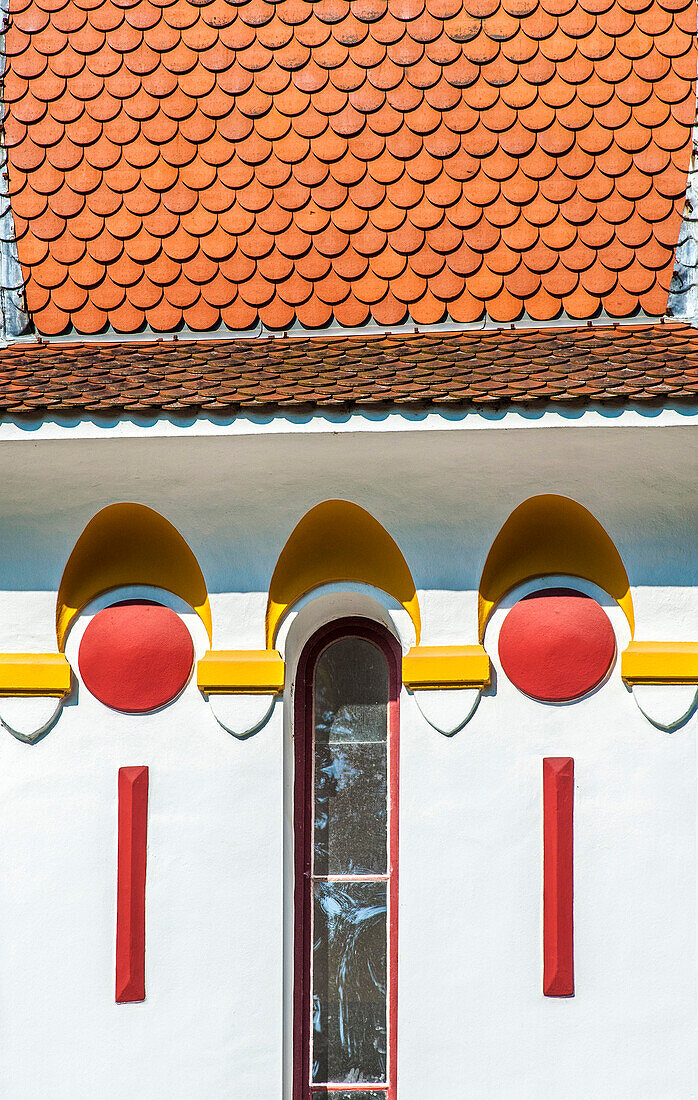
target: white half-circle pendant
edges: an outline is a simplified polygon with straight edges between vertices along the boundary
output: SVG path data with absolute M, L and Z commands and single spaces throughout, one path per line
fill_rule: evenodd
M 208 700 L 216 720 L 226 731 L 239 738 L 251 736 L 263 727 L 271 715 L 277 695 L 273 693 L 231 693 L 229 694 L 209 694 Z
M 14 736 L 21 741 L 30 744 L 39 740 L 51 727 L 59 716 L 64 699 L 51 696 L 27 696 L 7 696 L 0 698 L 0 723 Z
M 447 736 L 452 736 L 465 726 L 475 712 L 481 695 L 481 688 L 464 688 L 416 689 L 412 693 L 420 711 L 428 723 L 439 732 Z
M 695 683 L 675 684 L 636 684 L 632 688 L 632 693 L 638 707 L 648 720 L 659 729 L 669 732 L 676 730 L 688 720 L 698 704 L 698 687 Z

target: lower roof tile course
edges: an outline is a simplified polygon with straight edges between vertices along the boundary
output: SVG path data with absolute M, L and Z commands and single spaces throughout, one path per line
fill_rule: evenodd
M 5 416 L 209 411 L 220 414 L 276 408 L 454 405 L 472 407 L 557 403 L 584 405 L 594 402 L 624 404 L 698 401 L 698 330 L 685 324 L 532 330 L 509 330 L 401 335 L 189 341 L 166 340 L 149 343 L 15 344 L 0 351 L 0 411 Z

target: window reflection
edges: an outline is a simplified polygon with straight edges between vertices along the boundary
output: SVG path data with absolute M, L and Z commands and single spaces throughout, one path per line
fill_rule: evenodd
M 313 953 L 314 975 L 313 1013 L 313 1081 L 380 1082 L 385 1081 L 387 1028 L 386 981 L 387 929 L 387 882 L 335 882 L 317 882 L 314 887 L 314 932 Z
M 375 644 L 361 637 L 345 637 L 329 645 L 317 660 L 314 677 L 313 716 L 312 984 L 311 1075 L 312 1083 L 373 1084 L 387 1083 L 388 1011 L 389 747 L 388 730 L 389 673 L 385 656 Z M 342 1097 L 341 1089 L 326 1093 L 334 1100 Z M 353 1090 L 352 1100 L 363 1095 Z

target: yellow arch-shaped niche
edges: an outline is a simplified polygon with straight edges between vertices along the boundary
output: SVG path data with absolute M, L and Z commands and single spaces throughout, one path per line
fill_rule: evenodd
M 560 495 L 546 494 L 530 498 L 513 511 L 494 540 L 484 566 L 479 589 L 478 610 L 479 637 L 482 642 L 489 617 L 499 600 L 517 585 L 531 579 L 548 574 L 567 574 L 587 580 L 599 586 L 616 600 L 626 615 L 632 636 L 634 632 L 634 612 L 628 577 L 620 555 L 609 535 L 592 514 L 578 502 Z
M 296 526 L 279 556 L 270 585 L 265 624 L 267 649 L 273 648 L 278 626 L 287 609 L 301 597 L 320 585 L 343 581 L 366 584 L 381 589 L 394 597 L 408 612 L 414 625 L 418 644 L 421 631 L 420 611 L 413 578 L 401 550 L 382 525 L 364 509 L 349 501 L 336 499 L 325 501 L 311 509 Z
M 212 639 L 212 620 L 205 581 L 197 559 L 178 530 L 155 510 L 136 503 L 118 503 L 106 507 L 96 514 L 81 534 L 67 562 L 58 592 L 56 619 L 58 647 L 63 650 L 68 630 L 81 608 L 97 596 L 111 589 L 128 585 L 147 585 L 162 588 L 183 598 L 199 615 Z

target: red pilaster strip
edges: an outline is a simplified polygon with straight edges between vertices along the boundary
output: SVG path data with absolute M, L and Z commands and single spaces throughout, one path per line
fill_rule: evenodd
M 118 779 L 118 855 L 116 962 L 116 999 L 117 1003 L 141 1001 L 145 999 L 145 899 L 148 781 L 148 766 L 120 767 Z
M 543 758 L 544 842 L 544 966 L 543 991 L 545 996 L 572 996 L 574 992 L 573 895 L 573 820 L 574 762 L 572 758 Z

